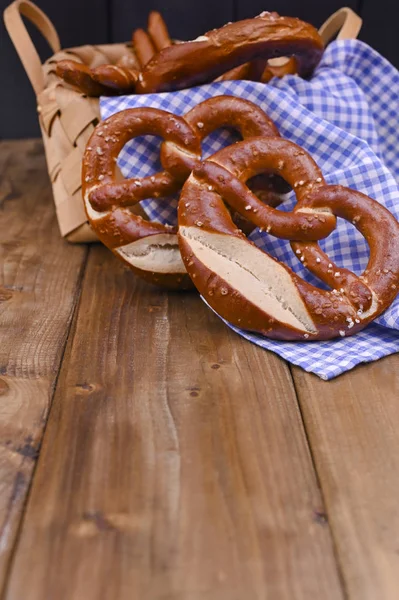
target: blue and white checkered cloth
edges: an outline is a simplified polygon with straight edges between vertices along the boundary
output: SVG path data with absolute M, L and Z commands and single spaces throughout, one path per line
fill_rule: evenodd
M 209 84 L 176 92 L 106 98 L 101 98 L 101 113 L 103 118 L 127 108 L 150 106 L 183 115 L 198 103 L 212 96 L 228 94 L 244 98 L 257 104 L 273 119 L 283 136 L 304 147 L 320 166 L 328 183 L 344 185 L 358 190 L 381 202 L 399 219 L 399 142 L 398 125 L 399 103 L 399 72 L 386 60 L 365 44 L 356 40 L 331 42 L 311 80 L 306 81 L 296 76 L 287 76 L 280 80 L 274 78 L 268 85 L 246 81 L 232 81 Z M 236 332 L 262 347 L 275 352 L 288 361 L 327 380 L 349 370 L 360 363 L 369 362 L 399 351 L 399 296 L 387 311 L 363 331 L 351 337 L 323 342 L 279 342 L 233 327 Z M 335 262 L 359 274 L 367 265 L 368 249 L 365 240 L 351 224 L 339 219 L 337 230 L 319 245 Z M 146 176 L 160 170 L 158 138 L 147 136 L 130 141 L 121 152 L 118 162 L 125 177 Z M 287 242 L 255 230 L 251 238 L 256 244 L 287 264 L 304 279 L 316 285 L 321 285 L 298 261 Z M 142 204 L 151 219 L 176 224 L 176 200 L 147 200 Z M 209 156 L 233 140 L 231 132 L 218 130 L 203 141 L 204 156 Z M 281 209 L 291 210 L 296 200 L 292 192 Z

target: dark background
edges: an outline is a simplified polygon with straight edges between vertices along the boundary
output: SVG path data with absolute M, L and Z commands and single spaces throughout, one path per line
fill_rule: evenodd
M 134 27 L 145 27 L 148 13 L 151 9 L 161 10 L 173 38 L 192 39 L 212 28 L 220 26 L 226 22 L 254 16 L 265 10 L 275 10 L 283 15 L 299 17 L 319 27 L 328 16 L 343 5 L 349 6 L 362 16 L 364 23 L 359 38 L 367 42 L 399 68 L 399 37 L 397 30 L 399 15 L 399 0 L 320 0 L 275 0 L 271 2 L 263 0 L 151 0 L 147 2 L 130 0 L 37 0 L 37 4 L 52 20 L 59 34 L 62 48 L 90 43 L 103 43 L 129 40 Z M 2 22 L 0 28 L 0 71 L 2 75 L 2 84 L 0 94 L 0 139 L 39 136 L 35 98 L 29 82 Z M 33 28 L 29 29 L 43 59 L 49 57 L 49 49 Z M 9 0 L 0 0 L 1 13 L 8 4 Z

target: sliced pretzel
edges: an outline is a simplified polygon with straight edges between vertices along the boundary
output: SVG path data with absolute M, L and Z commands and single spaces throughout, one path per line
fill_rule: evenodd
M 97 127 L 88 143 L 83 162 L 83 190 L 85 206 L 89 221 L 101 240 L 136 271 L 148 280 L 170 287 L 186 287 L 189 279 L 183 277 L 185 270 L 178 251 L 176 229 L 145 221 L 130 212 L 128 208 L 147 198 L 168 196 L 179 190 L 186 179 L 201 160 L 201 142 L 211 131 L 227 125 L 239 131 L 244 138 L 262 135 L 279 136 L 276 127 L 260 108 L 250 102 L 229 96 L 220 96 L 208 100 L 196 106 L 183 118 L 155 109 L 129 109 L 116 114 Z M 165 170 L 161 173 L 140 179 L 135 178 L 119 182 L 115 182 L 115 162 L 120 151 L 127 141 L 144 134 L 156 134 L 166 139 L 161 148 L 161 162 Z M 278 193 L 270 189 L 263 192 L 268 194 L 267 200 L 278 200 Z
M 153 283 L 173 288 L 185 288 L 191 286 L 179 253 L 176 236 L 176 228 L 158 223 L 146 221 L 130 212 L 127 207 L 134 205 L 144 198 L 166 196 L 179 189 L 181 184 L 176 178 L 178 170 L 173 176 L 166 171 L 141 179 L 135 178 L 119 183 L 115 183 L 115 165 L 119 152 L 128 141 L 137 136 L 148 134 L 159 135 L 191 157 L 200 155 L 200 144 L 198 138 L 189 125 L 181 118 L 164 111 L 148 108 L 121 111 L 98 125 L 90 139 L 84 155 L 82 175 L 82 184 L 85 207 L 90 224 L 102 242 L 142 277 Z M 183 166 L 183 180 L 187 176 Z
M 146 65 L 140 76 L 137 88 L 139 93 L 145 93 L 175 90 L 210 81 L 232 68 L 257 59 L 268 60 L 273 57 L 295 55 L 299 74 L 305 76 L 309 75 L 317 65 L 323 52 L 323 43 L 317 31 L 310 25 L 294 18 L 280 17 L 272 13 L 262 13 L 259 17 L 225 25 L 223 28 L 211 31 L 193 41 L 173 45 L 156 54 Z
M 399 282 L 399 224 L 390 212 L 370 198 L 347 188 L 326 185 L 318 167 L 305 151 L 287 140 L 271 138 L 256 138 L 238 143 L 221 151 L 197 167 L 184 186 L 180 198 L 178 211 L 180 248 L 185 265 L 197 288 L 214 310 L 236 326 L 259 332 L 271 338 L 286 340 L 318 340 L 350 335 L 360 330 L 385 310 L 397 295 Z M 318 247 L 316 240 L 328 234 L 334 227 L 335 215 L 351 221 L 366 238 L 370 247 L 370 260 L 361 277 L 340 268 L 332 274 L 327 271 L 332 263 Z M 330 291 L 324 291 L 305 282 L 289 268 L 255 246 L 236 228 L 223 201 L 243 213 L 267 233 L 295 241 L 293 247 L 301 261 L 323 281 L 334 288 Z M 263 205 L 245 186 L 246 179 L 265 169 L 280 173 L 294 188 L 298 201 L 293 213 L 281 213 Z

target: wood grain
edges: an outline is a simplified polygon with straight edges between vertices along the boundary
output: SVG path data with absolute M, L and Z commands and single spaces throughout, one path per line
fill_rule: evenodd
M 346 586 L 350 600 L 396 600 L 398 596 L 399 546 L 398 536 L 399 526 L 399 355 L 394 355 L 372 364 L 360 367 L 330 382 L 324 382 L 298 369 L 294 369 L 294 377 L 313 454 L 320 480 Z
M 91 248 L 77 321 L 62 368 L 5 599 L 110 600 L 222 600 L 287 599 L 343 600 L 328 526 L 310 458 L 290 374 L 284 362 L 236 336 L 208 310 L 196 295 L 166 294 L 140 282 L 103 248 Z
M 0 143 L 0 405 L 0 589 L 2 587 L 39 449 L 56 378 L 78 292 L 78 284 L 85 258 L 85 248 L 69 247 L 61 241 L 57 227 L 41 142 L 33 141 Z

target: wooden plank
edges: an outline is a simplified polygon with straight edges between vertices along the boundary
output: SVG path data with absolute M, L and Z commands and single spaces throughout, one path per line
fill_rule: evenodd
M 101 600 L 109 598 L 151 600 L 250 600 L 263 598 L 333 600 L 343 599 L 329 533 L 288 368 L 282 360 L 257 348 L 232 332 L 193 294 L 167 294 L 140 282 L 105 249 L 99 247 L 90 250 L 75 335 L 69 339 L 70 356 L 62 368 L 8 588 L 6 600 L 56 598 L 60 600 Z
M 112 14 L 112 34 L 114 42 L 130 39 L 132 30 L 138 27 L 146 27 L 149 11 L 154 10 L 160 11 L 164 17 L 172 37 L 183 40 L 192 39 L 213 28 L 222 26 L 226 22 L 233 20 L 233 0 L 226 0 L 219 2 L 212 0 L 203 0 L 189 3 L 185 0 L 170 0 L 166 3 L 162 0 L 155 0 L 144 3 L 127 3 L 123 0 L 112 0 L 111 8 Z
M 321 484 L 344 578 L 350 600 L 396 600 L 398 596 L 399 548 L 398 536 L 399 526 L 399 435 L 397 425 L 399 421 L 399 355 L 394 355 L 375 363 L 361 367 L 330 382 L 324 382 L 298 369 L 294 369 L 294 377 L 308 435 Z
M 2 587 L 37 457 L 72 314 L 77 298 L 79 281 L 86 251 L 83 247 L 72 247 L 61 241 L 57 227 L 41 142 L 33 141 L 0 143 L 0 253 L 1 257 L 0 284 L 0 589 Z

